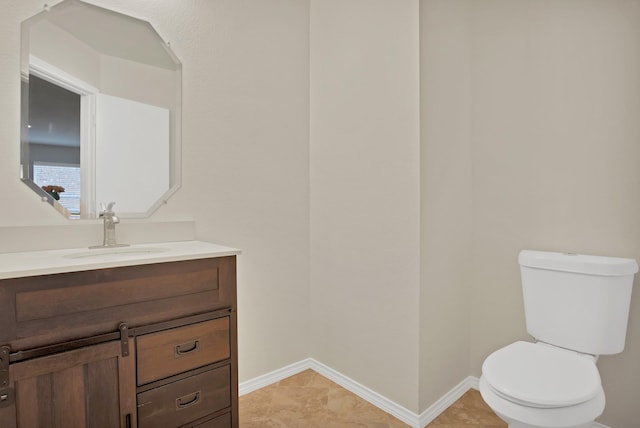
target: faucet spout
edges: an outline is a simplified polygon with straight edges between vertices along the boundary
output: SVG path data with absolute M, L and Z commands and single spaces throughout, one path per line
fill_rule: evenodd
M 102 204 L 102 209 L 99 215 L 99 217 L 103 219 L 103 244 L 90 247 L 91 248 L 119 247 L 124 246 L 128 246 L 128 244 L 118 244 L 116 238 L 116 224 L 120 223 L 120 220 L 113 210 L 114 202 L 110 202 L 106 207 Z
M 103 215 L 103 227 L 104 233 L 103 246 L 108 247 L 117 246 L 115 225 L 119 223 L 119 218 L 112 213 Z

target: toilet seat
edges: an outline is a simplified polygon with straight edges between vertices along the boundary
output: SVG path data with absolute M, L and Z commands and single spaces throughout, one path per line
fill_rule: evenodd
M 538 427 L 557 428 L 578 427 L 582 428 L 591 427 L 595 419 L 602 414 L 605 406 L 605 397 L 604 392 L 601 388 L 598 394 L 591 400 L 570 407 L 540 408 L 521 405 L 505 399 L 498 395 L 488 384 L 483 375 L 480 379 L 479 388 L 483 399 L 499 417 L 514 426 L 523 427 Z
M 600 376 L 594 361 L 575 352 L 541 344 L 520 341 L 509 345 L 491 354 L 485 361 L 482 368 L 483 376 L 491 390 L 498 396 L 515 404 L 529 407 L 547 409 L 569 407 L 592 400 L 602 391 Z

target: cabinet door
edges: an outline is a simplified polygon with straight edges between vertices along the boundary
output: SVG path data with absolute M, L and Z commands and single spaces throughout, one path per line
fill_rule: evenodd
M 9 365 L 10 383 L 15 389 L 15 405 L 0 409 L 0 419 L 2 427 L 33 428 L 127 428 L 136 426 L 135 407 L 135 356 L 132 351 L 127 357 L 122 357 L 120 341 L 113 341 Z

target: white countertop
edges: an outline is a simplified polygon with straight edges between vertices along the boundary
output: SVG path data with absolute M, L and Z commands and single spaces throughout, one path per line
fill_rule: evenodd
M 14 278 L 116 267 L 218 257 L 230 256 L 240 254 L 240 250 L 201 241 L 183 241 L 146 244 L 140 244 L 122 247 L 91 249 L 83 248 L 7 253 L 0 253 L 0 279 Z

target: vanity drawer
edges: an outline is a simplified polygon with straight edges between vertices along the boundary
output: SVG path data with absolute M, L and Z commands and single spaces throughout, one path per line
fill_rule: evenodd
M 137 384 L 141 385 L 186 371 L 226 359 L 230 357 L 230 327 L 229 316 L 225 317 L 140 336 L 136 338 L 137 354 Z
M 230 366 L 227 365 L 138 394 L 137 398 L 138 406 L 138 428 L 177 427 L 183 425 L 217 411 L 229 407 L 231 403 L 231 375 Z

